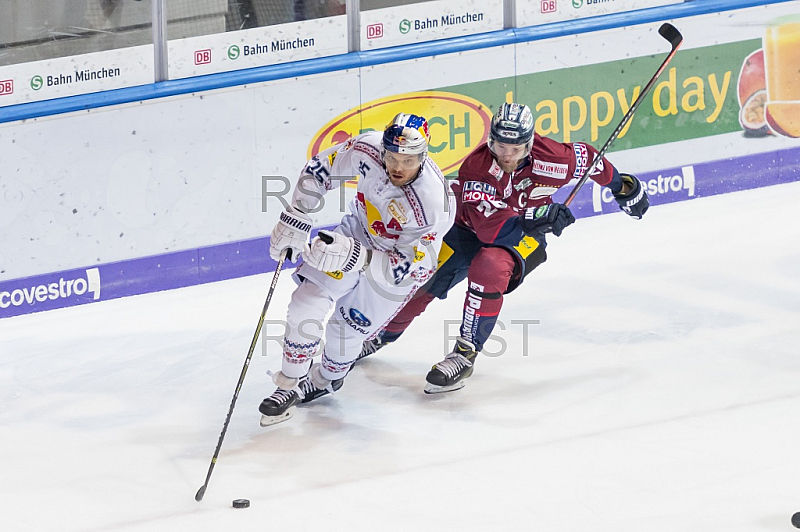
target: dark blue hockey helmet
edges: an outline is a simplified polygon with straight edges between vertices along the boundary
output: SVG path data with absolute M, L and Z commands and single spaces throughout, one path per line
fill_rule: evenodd
M 521 144 L 526 144 L 526 151 L 530 151 L 533 145 L 534 131 L 534 122 L 532 113 L 529 107 L 526 105 L 515 103 L 503 103 L 498 110 L 492 119 L 488 142 L 489 148 L 492 149 L 495 142 L 518 145 Z

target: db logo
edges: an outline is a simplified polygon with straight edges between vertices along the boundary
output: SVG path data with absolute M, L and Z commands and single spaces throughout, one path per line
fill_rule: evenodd
M 383 37 L 383 23 L 372 24 L 367 26 L 367 39 L 373 39 Z
M 211 49 L 207 49 L 203 50 L 199 50 L 194 52 L 195 61 L 195 65 L 210 64 L 211 62 Z
M 13 80 L 2 80 L 0 83 L 0 95 L 7 95 L 13 93 Z
M 556 0 L 541 0 L 541 13 L 553 13 L 557 11 L 557 5 Z

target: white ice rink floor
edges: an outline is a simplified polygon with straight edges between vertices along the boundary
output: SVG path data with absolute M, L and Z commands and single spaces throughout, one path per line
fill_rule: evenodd
M 621 214 L 580 220 L 548 245 L 549 260 L 507 299 L 501 317 L 506 354 L 480 358 L 464 390 L 434 397 L 422 394 L 425 373 L 443 354 L 444 320 L 459 320 L 463 291 L 459 287 L 446 302 L 436 302 L 402 339 L 355 368 L 340 392 L 301 409 L 290 422 L 263 429 L 256 406 L 272 389 L 265 371 L 279 368 L 279 345 L 268 341 L 266 357 L 258 346 L 204 501 L 195 503 L 194 495 L 203 482 L 249 346 L 272 274 L 0 320 L 0 529 L 7 531 L 298 531 L 425 530 L 649 532 L 716 531 L 790 531 L 790 516 L 800 509 L 800 261 L 800 182 L 655 207 L 639 223 Z M 293 282 L 283 275 L 267 319 L 282 319 Z M 249 498 L 250 509 L 231 509 L 234 498 Z M 526 353 L 521 319 L 541 320 L 528 328 Z

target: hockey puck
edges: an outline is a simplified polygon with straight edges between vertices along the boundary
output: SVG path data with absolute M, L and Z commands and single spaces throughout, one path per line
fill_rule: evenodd
M 800 512 L 795 512 L 797 513 L 794 513 L 791 519 L 791 522 L 794 527 L 799 528 L 800 528 Z
M 232 504 L 233 508 L 248 508 L 250 505 L 250 501 L 247 499 L 236 499 L 232 501 Z

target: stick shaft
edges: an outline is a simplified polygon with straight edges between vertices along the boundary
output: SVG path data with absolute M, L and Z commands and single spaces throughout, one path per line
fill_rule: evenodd
M 219 454 L 236 403 L 259 337 L 265 318 L 266 313 L 271 301 L 280 274 L 285 260 L 289 255 L 289 250 L 285 250 L 282 254 L 277 264 L 267 296 L 258 323 L 256 330 L 250 345 L 249 350 L 242 369 L 217 445 L 209 466 L 204 484 L 198 491 L 195 497 L 195 501 L 201 501 L 207 488 Z
M 641 103 L 650 91 L 652 87 L 676 53 L 678 48 L 682 42 L 682 38 L 675 28 L 670 25 L 664 24 L 658 32 L 670 41 L 672 48 L 670 52 L 664 60 L 656 72 L 650 79 L 644 88 L 605 143 L 564 202 L 564 205 L 569 206 L 574 199 L 578 192 L 586 182 L 591 174 L 602 159 L 607 151 L 630 120 Z M 665 31 L 666 26 L 670 27 L 670 31 Z M 665 35 L 667 32 L 670 36 Z

